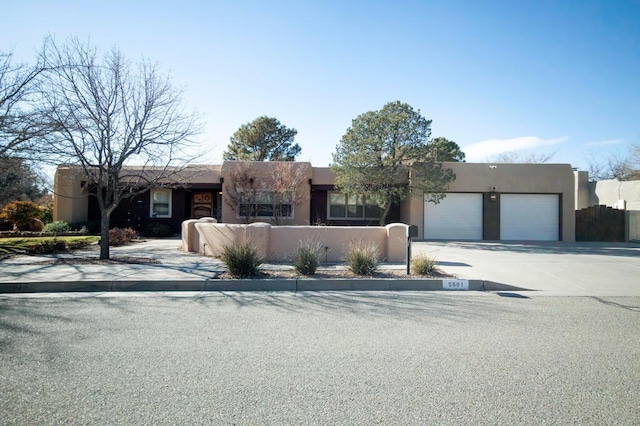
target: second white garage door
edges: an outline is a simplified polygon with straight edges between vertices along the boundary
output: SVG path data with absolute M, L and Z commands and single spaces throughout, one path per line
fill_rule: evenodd
M 500 199 L 500 240 L 524 240 L 555 241 L 559 240 L 559 196 L 555 194 L 501 194 Z
M 430 239 L 476 240 L 482 240 L 483 236 L 482 194 L 478 193 L 448 193 L 445 198 L 436 204 L 427 201 L 429 195 L 425 195 L 424 210 L 424 239 Z

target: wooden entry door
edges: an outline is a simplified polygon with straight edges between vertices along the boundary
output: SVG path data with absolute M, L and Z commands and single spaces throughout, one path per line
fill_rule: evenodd
M 197 219 L 204 217 L 213 217 L 214 212 L 213 205 L 213 192 L 194 192 L 192 200 L 192 217 Z

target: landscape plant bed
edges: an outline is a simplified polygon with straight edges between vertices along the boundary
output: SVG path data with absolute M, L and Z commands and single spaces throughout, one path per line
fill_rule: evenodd
M 439 271 L 433 274 L 427 275 L 414 275 L 416 274 L 407 275 L 406 270 L 398 269 L 382 269 L 370 275 L 357 275 L 347 270 L 335 269 L 330 270 L 318 270 L 314 275 L 302 275 L 293 270 L 263 270 L 259 275 L 251 279 L 333 279 L 337 278 L 360 279 L 431 279 L 454 278 L 453 276 L 443 273 Z M 238 279 L 226 271 L 214 278 L 219 279 L 226 279 L 231 280 Z
M 46 238 L 82 236 L 88 236 L 87 232 L 79 231 L 57 232 L 59 233 L 51 232 L 43 232 L 21 231 L 0 231 L 0 238 L 15 238 L 20 237 L 37 238 L 39 237 Z
M 0 256 L 4 257 L 19 254 L 48 254 L 83 248 L 88 246 L 98 241 L 99 237 L 93 236 L 73 236 L 59 237 L 21 237 L 3 238 L 0 242 Z

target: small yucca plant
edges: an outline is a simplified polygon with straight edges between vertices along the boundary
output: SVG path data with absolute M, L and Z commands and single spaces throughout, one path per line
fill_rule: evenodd
M 425 254 L 421 254 L 411 259 L 411 269 L 414 274 L 419 275 L 430 275 L 437 271 L 436 264 L 436 259 Z
M 242 243 L 240 244 L 224 246 L 221 258 L 226 265 L 229 272 L 233 277 L 240 278 L 252 278 L 258 276 L 260 273 L 260 268 L 262 261 L 254 245 L 250 243 Z
M 296 271 L 302 275 L 314 275 L 320 264 L 320 258 L 323 248 L 322 244 L 318 241 L 314 240 L 308 240 L 306 241 L 301 241 L 295 249 L 291 257 L 291 261 Z
M 346 263 L 348 270 L 357 275 L 372 275 L 378 268 L 379 264 L 378 260 L 379 254 L 378 246 L 374 243 L 370 242 L 356 241 L 352 241 L 349 246 L 345 254 L 344 260 Z

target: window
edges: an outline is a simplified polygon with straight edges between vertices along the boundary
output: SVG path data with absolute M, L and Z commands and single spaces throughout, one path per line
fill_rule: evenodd
M 336 192 L 329 192 L 329 219 L 379 219 L 382 214 L 382 209 L 374 202 L 367 197 L 356 195 L 349 195 Z
M 172 189 L 151 189 L 150 216 L 153 218 L 171 218 L 172 210 Z
M 238 217 L 252 217 L 271 218 L 276 217 L 289 218 L 293 217 L 293 210 L 291 201 L 291 197 L 287 195 L 279 196 L 267 191 L 259 191 L 252 197 L 248 196 L 241 200 L 238 211 Z

